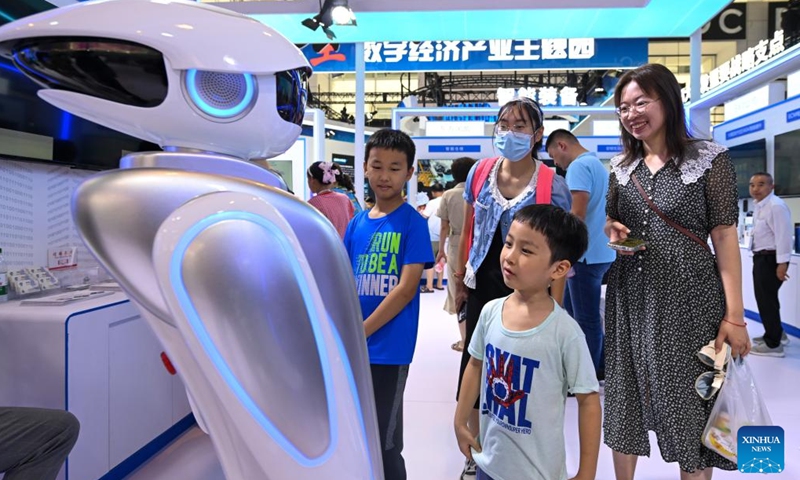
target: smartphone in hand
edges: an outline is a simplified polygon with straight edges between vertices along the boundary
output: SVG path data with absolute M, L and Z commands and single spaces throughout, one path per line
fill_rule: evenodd
M 626 239 L 613 242 L 609 242 L 607 245 L 611 248 L 617 251 L 626 252 L 634 252 L 644 250 L 649 243 L 644 240 L 630 237 Z

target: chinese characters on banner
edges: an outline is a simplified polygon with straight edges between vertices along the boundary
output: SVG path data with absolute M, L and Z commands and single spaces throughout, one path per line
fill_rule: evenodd
M 369 72 L 412 71 L 474 71 L 542 69 L 585 69 L 634 67 L 647 62 L 648 44 L 647 39 L 605 39 L 580 38 L 576 39 L 481 40 L 435 41 L 412 42 L 406 41 L 378 42 L 364 42 L 365 69 Z M 355 44 L 344 44 L 306 45 L 300 47 L 316 72 L 328 73 L 351 72 L 355 70 Z
M 505 61 L 528 61 L 566 59 L 591 59 L 595 53 L 595 39 L 591 38 L 573 39 L 511 40 L 449 41 L 436 41 L 410 42 L 406 41 L 384 42 L 365 42 L 365 63 L 395 63 L 403 61 L 424 63 L 469 61 L 476 53 L 488 54 L 487 60 L 492 62 Z
M 701 75 L 700 82 L 700 92 L 703 94 L 759 66 L 785 50 L 783 30 L 777 30 L 771 40 L 762 39 L 756 46 L 750 48 L 728 60 L 706 74 Z M 682 91 L 683 101 L 687 103 L 690 99 L 690 89 L 686 86 Z
M 534 100 L 538 102 L 540 106 L 578 106 L 578 92 L 577 88 L 568 86 L 560 88 L 549 86 L 536 88 L 534 87 L 526 88 L 524 87 L 517 90 L 513 88 L 498 88 L 497 92 L 498 106 L 502 106 L 515 98 L 526 97 Z

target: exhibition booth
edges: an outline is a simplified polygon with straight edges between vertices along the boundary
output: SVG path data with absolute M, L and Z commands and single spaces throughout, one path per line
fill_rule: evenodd
M 742 262 L 744 303 L 747 318 L 758 319 L 758 310 L 754 295 L 752 271 L 752 255 L 748 248 L 752 218 L 753 203 L 748 190 L 749 179 L 753 173 L 765 171 L 773 175 L 776 195 L 783 198 L 792 213 L 795 234 L 794 243 L 795 252 L 792 256 L 789 268 L 789 278 L 780 289 L 781 318 L 787 332 L 795 336 L 800 336 L 800 254 L 798 250 L 798 235 L 800 224 L 800 162 L 798 155 L 800 148 L 800 113 L 800 95 L 761 108 L 715 126 L 713 133 L 714 140 L 729 147 L 732 160 L 736 169 L 741 211 L 739 225 Z
M 70 211 L 75 193 L 98 170 L 118 168 L 119 153 L 138 152 L 148 146 L 131 136 L 96 130 L 90 122 L 36 103 L 38 86 L 22 87 L 25 81 L 12 65 L 0 64 L 0 87 L 26 93 L 14 98 L 15 112 L 33 112 L 47 120 L 28 132 L 19 121 L 0 128 L 0 217 L 3 254 L 17 281 L 11 300 L 0 305 L 0 405 L 21 405 L 70 410 L 81 420 L 81 436 L 59 478 L 63 480 L 115 480 L 125 478 L 196 423 L 191 400 L 160 339 L 147 322 L 138 305 L 85 247 Z M 479 41 L 432 38 L 428 55 L 400 49 L 398 44 L 407 42 L 396 29 L 369 33 L 393 38 L 359 37 L 343 31 L 342 59 L 317 63 L 320 72 L 357 71 L 422 71 L 429 69 L 533 69 L 632 68 L 647 61 L 645 18 L 629 16 L 609 8 L 603 29 L 626 19 L 632 30 L 626 39 L 605 38 L 617 32 L 598 33 L 596 41 L 588 33 L 554 29 L 557 22 L 544 23 L 553 39 L 563 40 L 564 54 L 558 53 L 561 44 L 545 39 L 505 41 L 497 27 L 486 31 L 486 19 L 474 18 L 472 25 L 482 24 Z M 746 182 L 755 170 L 773 173 L 779 196 L 786 197 L 796 222 L 800 224 L 800 123 L 800 94 L 714 126 L 713 139 L 730 148 L 739 183 L 745 309 L 749 318 L 759 318 L 752 293 L 752 261 L 746 247 L 749 203 Z M 498 105 L 458 107 L 399 107 L 393 111 L 392 125 L 411 134 L 417 149 L 415 173 L 407 188 L 409 202 L 415 202 L 417 188 L 451 182 L 450 163 L 460 157 L 485 158 L 495 156 L 491 134 Z M 355 181 L 357 196 L 364 198 L 363 142 L 373 130 L 364 128 L 362 117 L 353 128 L 330 122 L 320 110 L 306 110 L 301 134 L 285 152 L 268 159 L 270 168 L 278 172 L 297 198 L 279 197 L 290 203 L 311 198 L 305 171 L 315 161 L 336 161 Z M 579 105 L 571 91 L 554 92 L 533 88 L 526 92 L 513 92 L 541 100 L 546 118 L 559 116 L 590 122 L 593 116 L 607 118 L 615 110 L 607 98 L 595 106 Z M 800 337 L 800 252 L 792 256 L 788 282 L 781 290 L 782 315 L 788 333 Z M 618 135 L 578 135 L 581 144 L 605 163 L 622 150 Z M 717 1 L 694 5 L 695 23 L 677 25 L 658 35 L 690 35 L 726 3 Z M 781 69 L 800 70 L 800 56 L 795 48 L 765 60 L 761 68 L 769 69 L 770 61 L 781 62 Z M 48 267 L 54 280 L 47 287 L 22 292 L 27 282 L 35 280 L 37 266 Z M 707 111 L 713 87 L 689 104 L 695 113 Z M 662 16 L 676 8 L 669 0 L 652 0 L 652 15 Z M 258 19 L 274 26 L 301 23 L 289 14 L 290 19 L 265 14 Z M 577 123 L 556 119 L 545 122 L 546 133 Z M 309 268 L 301 254 L 298 263 L 284 269 L 293 273 Z M 309 32 L 295 35 L 290 27 L 286 35 L 296 43 L 304 43 Z M 355 391 L 355 379 L 349 371 L 339 379 Z M 347 133 L 339 140 L 328 139 L 331 129 Z M 303 50 L 308 61 L 320 55 L 319 51 Z M 544 49 L 549 47 L 551 59 L 539 58 Z M 299 241 L 292 240 L 286 244 L 298 249 Z M 444 59 L 444 48 L 450 48 L 451 57 Z M 313 296 L 302 288 L 303 299 Z M 423 25 L 417 19 L 405 25 Z M 550 159 L 544 150 L 538 158 Z M 428 128 L 419 129 L 419 118 Z M 287 371 L 296 366 L 287 360 Z M 472 64 L 463 54 L 472 54 Z

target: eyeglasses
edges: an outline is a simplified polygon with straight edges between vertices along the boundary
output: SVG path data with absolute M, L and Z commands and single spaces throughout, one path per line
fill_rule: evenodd
M 658 101 L 661 99 L 655 99 L 653 100 L 638 100 L 635 104 L 631 106 L 625 105 L 615 109 L 616 114 L 621 118 L 627 118 L 632 112 L 636 112 L 638 114 L 644 113 L 648 106 L 653 103 Z
M 500 124 L 495 127 L 495 133 L 500 134 L 505 134 L 509 132 L 517 133 L 521 133 L 529 135 L 533 135 L 530 132 L 532 127 L 522 124 L 516 124 L 512 126 Z

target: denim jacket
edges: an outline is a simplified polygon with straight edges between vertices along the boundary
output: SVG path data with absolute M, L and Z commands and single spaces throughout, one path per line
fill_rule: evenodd
M 472 167 L 467 178 L 464 199 L 473 206 L 475 213 L 475 224 L 473 232 L 473 242 L 470 247 L 464 280 L 465 286 L 475 289 L 475 274 L 486 256 L 497 228 L 500 223 L 502 238 L 506 237 L 515 213 L 523 207 L 536 203 L 536 182 L 541 168 L 549 168 L 540 161 L 536 161 L 537 168 L 528 185 L 516 198 L 509 200 L 504 198 L 497 187 L 497 173 L 503 160 L 495 162 L 488 179 L 480 191 L 476 200 L 473 196 L 472 183 L 478 163 Z M 551 198 L 551 203 L 567 211 L 571 209 L 572 197 L 563 176 L 554 175 Z

